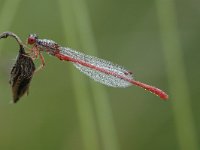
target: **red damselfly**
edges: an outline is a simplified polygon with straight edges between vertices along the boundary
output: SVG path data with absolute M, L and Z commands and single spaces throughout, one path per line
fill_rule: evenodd
M 35 34 L 30 34 L 27 40 L 27 43 L 32 46 L 31 50 L 32 58 L 35 59 L 39 56 L 42 62 L 42 65 L 38 68 L 42 68 L 45 64 L 45 63 L 44 59 L 41 53 L 43 51 L 48 53 L 62 60 L 68 61 L 72 62 L 75 67 L 88 76 L 96 81 L 111 87 L 128 87 L 132 85 L 135 85 L 145 89 L 153 93 L 161 98 L 165 100 L 168 99 L 168 95 L 163 91 L 155 87 L 142 83 L 138 81 L 134 80 L 133 75 L 132 73 L 121 66 L 113 63 L 109 61 L 92 56 L 87 55 L 83 53 L 76 51 L 70 48 L 64 47 L 61 46 L 52 40 L 44 39 L 39 39 L 37 35 Z

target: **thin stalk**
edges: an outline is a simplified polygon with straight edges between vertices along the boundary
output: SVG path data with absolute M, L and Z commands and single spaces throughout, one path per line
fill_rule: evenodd
M 166 67 L 168 75 L 168 79 L 169 83 L 171 101 L 173 106 L 176 128 L 177 136 L 181 150 L 199 150 L 195 125 L 190 103 L 190 99 L 188 86 L 186 75 L 186 71 L 184 65 L 184 61 L 179 35 L 177 23 L 177 18 L 175 10 L 175 4 L 173 0 L 156 0 L 157 9 L 158 17 L 160 25 L 162 42 L 163 44 L 163 49 Z
M 91 81 L 91 88 L 95 104 L 95 108 L 100 129 L 100 133 L 102 137 L 103 149 L 108 150 L 118 150 L 120 149 L 115 126 L 114 127 L 114 122 L 108 96 L 105 90 L 102 86 L 97 85 L 94 81 Z M 75 14 L 76 25 L 78 30 L 82 48 L 86 51 L 84 52 L 91 55 L 97 56 L 97 48 L 95 40 L 93 33 L 90 19 L 89 14 L 85 0 L 71 0 L 72 5 L 73 9 L 73 13 Z
M 72 75 L 71 73 L 71 75 L 74 92 L 77 105 L 81 129 L 83 141 L 83 145 L 85 150 L 100 150 L 99 146 L 98 137 L 94 115 L 91 102 L 91 98 L 90 93 L 87 87 L 87 84 L 85 78 L 76 71 L 75 68 L 71 68 Z M 64 29 L 64 34 L 67 40 L 70 44 L 71 46 L 75 46 L 78 42 L 78 39 L 76 35 L 76 30 L 71 6 L 69 1 L 63 0 L 59 0 L 59 5 L 61 13 L 61 17 Z

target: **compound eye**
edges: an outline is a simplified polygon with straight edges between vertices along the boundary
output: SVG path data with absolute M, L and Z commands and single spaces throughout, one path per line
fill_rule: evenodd
M 33 44 L 36 42 L 36 38 L 32 36 L 31 35 L 28 39 L 28 44 L 32 45 Z

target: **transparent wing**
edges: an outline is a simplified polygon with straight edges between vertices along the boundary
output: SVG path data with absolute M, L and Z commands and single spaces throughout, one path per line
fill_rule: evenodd
M 78 52 L 69 48 L 61 47 L 60 48 L 60 54 L 64 56 L 66 56 L 61 58 L 72 62 L 75 66 L 75 67 L 88 76 L 96 81 L 106 85 L 108 86 L 117 87 L 127 87 L 133 84 L 123 79 L 125 78 L 129 80 L 132 80 L 133 78 L 132 73 L 125 69 L 121 66 L 111 63 L 113 62 L 108 61 L 92 56 L 87 55 L 80 52 Z

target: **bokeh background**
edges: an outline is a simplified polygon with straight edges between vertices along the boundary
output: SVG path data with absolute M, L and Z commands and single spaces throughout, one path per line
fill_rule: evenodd
M 200 119 L 199 82 L 200 71 L 198 66 L 200 53 L 199 51 L 200 1 L 194 0 L 122 0 L 0 0 L 0 32 L 11 31 L 18 34 L 24 42 L 30 33 L 37 33 L 40 37 L 55 40 L 61 45 L 73 48 L 88 54 L 97 56 L 121 64 L 133 72 L 136 79 L 156 86 L 164 90 L 170 95 L 167 102 L 161 100 L 156 96 L 137 87 L 132 87 L 124 89 L 110 88 L 95 82 L 79 72 L 68 62 L 63 62 L 45 53 L 46 67 L 35 75 L 32 81 L 29 96 L 25 96 L 16 104 L 9 104 L 12 99 L 11 89 L 8 83 L 10 70 L 18 52 L 18 46 L 13 39 L 0 40 L 0 150 L 7 150 L 162 150 L 199 150 Z M 35 61 L 38 66 L 40 61 Z

